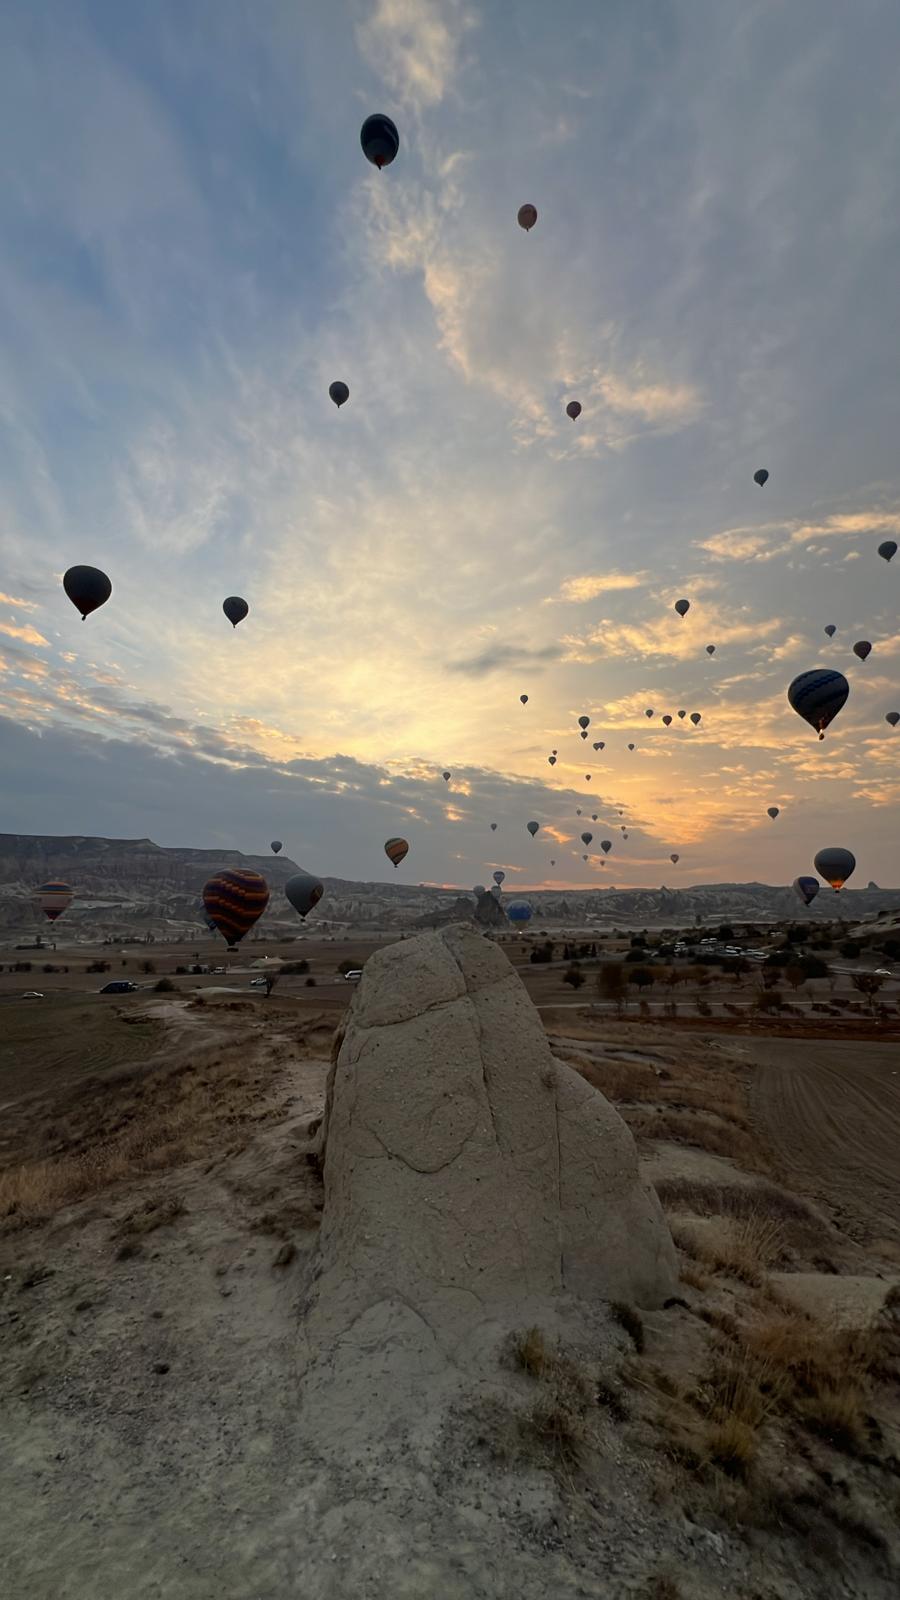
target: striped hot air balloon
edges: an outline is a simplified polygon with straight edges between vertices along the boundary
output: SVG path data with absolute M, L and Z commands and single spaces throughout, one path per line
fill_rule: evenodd
M 387 840 L 384 846 L 385 853 L 396 869 L 408 854 L 409 848 L 408 841 L 400 837 L 392 837 Z
M 43 911 L 49 921 L 54 922 L 69 906 L 73 898 L 73 891 L 68 884 L 60 880 L 50 880 L 37 888 L 34 892 L 34 898 L 39 909 Z
M 204 886 L 202 897 L 207 916 L 226 939 L 229 948 L 234 949 L 242 938 L 247 934 L 265 910 L 269 900 L 269 888 L 263 876 L 251 870 L 239 869 L 225 869 L 212 877 Z
M 788 687 L 788 699 L 792 708 L 818 732 L 820 739 L 824 738 L 824 731 L 845 704 L 849 694 L 849 684 L 842 673 L 830 669 L 813 669 L 799 674 Z

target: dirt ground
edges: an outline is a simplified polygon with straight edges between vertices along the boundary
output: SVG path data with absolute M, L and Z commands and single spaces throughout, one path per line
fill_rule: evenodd
M 896 1048 L 705 1033 L 556 1007 L 542 1013 L 556 1052 L 617 1103 L 667 1211 L 682 1261 L 682 1291 L 666 1310 L 628 1322 L 617 1364 L 578 1420 L 578 1454 L 559 1458 L 557 1436 L 509 1448 L 510 1421 L 490 1409 L 449 1417 L 442 1437 L 390 1439 L 327 1462 L 309 1446 L 297 1374 L 297 1339 L 323 1199 L 307 1128 L 321 1106 L 334 1026 L 350 995 L 338 982 L 303 993 L 229 993 L 220 980 L 202 994 L 98 996 L 62 990 L 44 1005 L 13 999 L 2 1005 L 0 1195 L 0 1571 L 14 1600 L 293 1600 L 293 1596 L 542 1600 L 544 1596 L 650 1600 L 886 1600 L 897 1591 L 900 1430 L 897 1354 L 889 1317 L 900 1166 Z M 877 1320 L 862 1351 L 778 1298 L 784 1282 L 817 1298 L 834 1283 Z M 545 1403 L 547 1379 L 519 1374 L 522 1407 Z M 317 958 L 335 967 L 345 952 L 332 946 Z

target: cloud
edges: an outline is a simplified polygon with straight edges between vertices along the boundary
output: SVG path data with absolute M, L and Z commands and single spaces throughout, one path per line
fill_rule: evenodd
M 647 582 L 648 574 L 644 572 L 627 573 L 619 572 L 611 572 L 604 574 L 592 574 L 566 579 L 561 586 L 558 596 L 550 597 L 546 603 L 582 603 L 595 598 L 604 593 L 628 590 L 641 587 Z
M 701 541 L 696 541 L 696 546 L 721 561 L 768 561 L 785 552 L 784 534 L 785 524 L 773 523 L 758 527 L 738 527 L 724 530 Z M 779 533 L 783 534 L 780 542 L 775 536 Z
M 533 670 L 559 658 L 561 651 L 556 645 L 532 648 L 525 646 L 515 646 L 498 643 L 487 647 L 473 656 L 447 664 L 447 670 L 462 675 L 478 678 L 503 668 L 512 669 Z
M 0 593 L 0 604 L 4 604 L 16 608 L 27 610 L 34 610 L 38 608 L 35 603 L 27 600 Z
M 21 625 L 0 623 L 0 633 L 10 638 L 20 640 L 25 643 L 41 647 L 49 647 L 49 641 L 36 629 L 29 624 Z
M 373 67 L 402 99 L 420 110 L 436 106 L 446 95 L 456 71 L 462 35 L 476 23 L 471 13 L 455 0 L 376 0 L 372 14 L 357 29 L 358 45 Z
M 568 635 L 563 638 L 564 660 L 588 663 L 601 659 L 623 658 L 645 660 L 653 658 L 687 661 L 700 658 L 704 647 L 696 628 L 702 624 L 704 638 L 712 636 L 718 647 L 737 644 L 754 645 L 784 628 L 783 620 L 776 617 L 744 622 L 726 621 L 720 612 L 713 610 L 696 617 L 694 625 L 689 626 L 689 618 L 680 626 L 677 618 L 662 617 L 653 622 L 641 624 L 625 624 L 606 619 L 583 635 Z
M 823 536 L 852 536 L 881 533 L 900 534 L 900 512 L 873 510 L 834 514 L 821 520 L 795 524 L 791 533 L 792 543 L 806 543 L 811 539 Z

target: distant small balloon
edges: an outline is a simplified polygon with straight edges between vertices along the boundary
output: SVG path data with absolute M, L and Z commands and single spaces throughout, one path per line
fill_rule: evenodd
M 647 708 L 645 711 L 645 716 L 649 719 L 654 716 L 654 710 L 651 708 Z
M 897 542 L 893 540 L 887 540 L 878 545 L 878 553 L 886 562 L 890 562 L 897 551 L 898 547 Z
M 283 849 L 283 843 L 279 840 L 272 840 L 270 847 L 273 853 L 277 855 Z
M 815 898 L 819 891 L 820 885 L 817 879 L 810 876 L 800 876 L 793 881 L 792 888 L 797 896 L 805 905 L 809 905 Z
M 557 758 L 554 754 L 548 757 L 548 763 L 553 767 L 557 762 Z
M 865 640 L 855 642 L 852 648 L 854 653 L 861 661 L 865 661 L 871 652 L 872 646 L 870 642 Z
M 222 608 L 224 613 L 234 628 L 249 614 L 249 604 L 240 596 L 230 596 L 225 599 Z
M 498 826 L 497 822 L 491 822 L 490 827 L 491 831 L 496 831 Z
M 451 772 L 448 770 L 444 770 L 442 773 L 442 777 L 445 782 L 449 782 L 451 777 Z
M 593 749 L 596 751 L 602 751 L 605 747 L 605 743 L 602 741 L 593 742 Z
M 635 743 L 629 743 L 627 747 L 629 751 L 634 751 L 635 747 Z
M 698 726 L 702 718 L 700 712 L 695 712 L 690 715 L 690 720 L 694 726 Z
M 386 841 L 384 847 L 385 853 L 396 869 L 405 858 L 409 851 L 409 842 L 400 837 L 392 837 Z
M 533 204 L 525 203 L 519 209 L 517 215 L 517 220 L 520 227 L 527 232 L 536 224 L 538 214 L 536 208 Z
M 885 721 L 892 727 L 896 727 L 899 722 L 900 724 L 900 712 L 892 711 L 885 715 Z
M 587 773 L 583 776 L 585 776 L 585 781 L 590 783 L 591 779 L 591 773 Z
M 526 825 L 527 830 L 533 839 L 539 830 L 539 823 L 536 821 L 529 821 Z
M 716 650 L 716 646 L 714 644 L 706 645 L 706 652 L 710 657 L 714 655 Z
M 664 714 L 661 720 L 666 727 L 670 726 L 673 720 L 672 716 L 669 714 Z
M 519 698 L 522 705 L 527 704 L 529 696 L 526 694 L 521 694 Z
M 601 841 L 600 847 L 604 854 L 608 854 L 612 847 L 612 841 L 608 839 Z
M 683 709 L 679 709 L 677 713 L 679 719 L 684 720 L 687 712 Z
M 764 486 L 768 479 L 769 473 L 766 469 L 762 468 L 756 471 L 753 476 L 755 481 L 760 487 Z
M 780 808 L 776 806 L 770 806 L 767 810 L 767 815 L 774 821 L 779 815 Z
M 586 847 L 592 842 L 593 836 L 592 832 L 582 832 L 581 837 L 582 842 Z
M 566 405 L 566 413 L 572 421 L 577 420 L 582 410 L 580 402 L 572 400 Z
M 346 383 L 339 381 L 335 381 L 330 384 L 329 389 L 329 395 L 332 400 L 338 409 L 349 400 L 349 389 Z
M 673 865 L 678 863 L 680 857 L 678 853 L 672 853 L 670 856 L 670 860 Z
M 578 717 L 578 725 L 582 730 L 586 730 L 590 723 L 590 717 L 586 715 L 582 715 Z
M 392 163 L 398 153 L 399 145 L 399 136 L 395 123 L 385 114 L 373 114 L 366 118 L 361 128 L 360 141 L 366 159 L 380 169 Z
M 499 887 L 503 882 L 506 876 L 505 871 L 499 869 L 492 874 L 495 884 Z
M 302 871 L 289 879 L 284 887 L 285 896 L 303 920 L 321 899 L 324 892 L 322 883 L 308 872 Z
M 835 624 L 829 624 L 824 627 L 825 634 L 830 638 L 834 636 L 837 630 Z
M 690 604 L 689 600 L 683 598 L 676 601 L 674 605 L 675 611 L 683 618 L 690 608 Z

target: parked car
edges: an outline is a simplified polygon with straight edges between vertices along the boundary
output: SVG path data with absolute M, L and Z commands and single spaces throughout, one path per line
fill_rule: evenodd
M 25 991 L 22 997 L 25 998 L 44 998 L 43 992 L 31 991 Z
M 113 980 L 102 987 L 98 992 L 102 994 L 120 994 L 137 992 L 139 985 L 127 980 Z
M 252 987 L 266 987 L 268 980 L 264 977 L 255 977 L 250 979 L 249 984 Z
M 890 970 L 881 968 L 882 969 L 874 969 L 874 975 L 885 977 L 891 977 L 894 975 Z
M 344 975 L 344 980 L 350 982 L 357 982 L 361 979 L 362 973 L 361 969 L 354 969 L 347 971 Z

